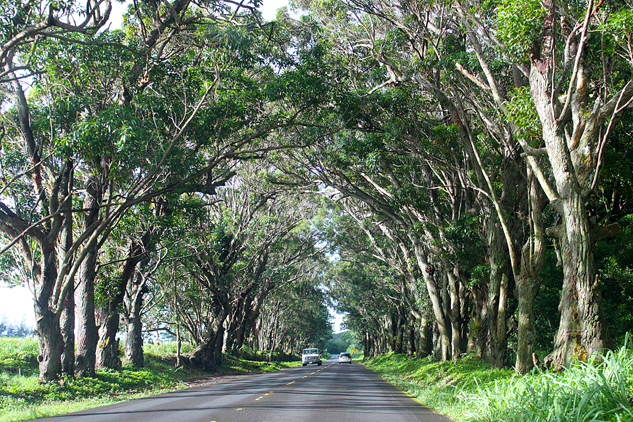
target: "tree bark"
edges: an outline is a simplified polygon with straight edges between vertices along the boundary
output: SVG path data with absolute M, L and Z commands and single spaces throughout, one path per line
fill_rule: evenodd
M 583 358 L 600 353 L 610 345 L 606 328 L 599 281 L 597 277 L 594 260 L 591 227 L 583 196 L 583 184 L 592 168 L 592 152 L 596 147 L 599 107 L 595 107 L 586 121 L 583 114 L 588 107 L 586 91 L 587 79 L 584 70 L 584 47 L 577 44 L 574 37 L 570 46 L 578 60 L 576 83 L 570 90 L 571 97 L 566 99 L 571 105 L 574 136 L 570 137 L 569 146 L 564 136 L 563 126 L 566 122 L 566 117 L 562 115 L 557 119 L 556 114 L 562 112 L 555 101 L 558 97 L 552 85 L 555 62 L 556 26 L 557 18 L 554 0 L 544 0 L 543 5 L 546 10 L 542 41 L 532 49 L 530 76 L 530 92 L 542 125 L 542 133 L 558 196 L 555 206 L 562 216 L 564 232 L 560 236 L 561 247 L 565 243 L 569 253 L 562 256 L 565 273 L 563 300 L 577 300 L 577 306 L 570 302 L 567 309 L 577 309 L 580 326 L 580 345 L 574 354 Z M 561 328 L 568 330 L 566 334 L 559 332 L 565 339 L 556 337 L 557 344 L 561 347 L 571 347 L 575 341 L 575 331 L 572 326 L 562 327 L 568 324 L 561 314 Z M 557 350 L 556 355 L 559 359 L 569 355 L 570 351 Z M 564 364 L 565 359 L 554 363 Z M 589 9 L 586 19 L 591 18 Z M 581 144 L 575 143 L 578 138 Z
M 416 353 L 416 347 L 417 343 L 416 338 L 415 319 L 411 315 L 407 321 L 408 324 L 407 329 L 407 357 L 414 357 Z
M 74 293 L 74 289 L 69 289 L 64 302 L 64 309 L 60 317 L 60 328 L 63 341 L 62 368 L 63 373 L 72 376 L 75 374 L 75 336 L 74 332 L 75 328 L 74 311 L 75 313 Z
M 518 337 L 517 354 L 515 368 L 518 373 L 525 374 L 533 368 L 534 362 L 533 355 L 535 351 L 535 323 L 536 317 L 534 307 L 541 283 L 543 263 L 543 254 L 545 234 L 543 224 L 542 211 L 547 202 L 543 195 L 539 185 L 530 168 L 527 169 L 529 184 L 529 205 L 528 222 L 530 229 L 530 235 L 527 242 L 523 247 L 521 259 L 521 274 L 517 281 L 518 299 Z
M 127 334 L 125 342 L 125 356 L 127 361 L 138 367 L 144 366 L 142 327 L 141 313 L 143 304 L 143 296 L 148 290 L 142 281 L 133 282 L 132 278 L 126 290 L 126 298 L 127 316 L 126 320 L 127 328 Z M 136 274 L 135 279 L 141 278 L 141 274 Z
M 77 374 L 81 377 L 90 377 L 95 375 L 96 352 L 98 337 L 97 327 L 95 319 L 95 284 L 98 248 L 95 244 L 88 252 L 81 266 L 79 277 L 79 285 L 76 292 L 77 347 L 75 364 Z M 84 229 L 86 230 L 94 224 L 99 218 L 99 208 L 102 201 L 103 185 L 98 176 L 92 176 L 88 182 L 84 207 L 87 211 L 84 220 Z
M 38 358 L 40 375 L 39 379 L 41 382 L 55 380 L 62 372 L 61 358 L 63 351 L 63 338 L 60 332 L 59 323 L 59 319 L 54 313 L 49 310 L 42 309 L 36 304 L 36 332 L 38 336 L 39 346 L 39 353 Z
M 65 174 L 60 184 L 60 198 L 61 202 L 60 209 L 66 212 L 63 216 L 63 220 L 59 245 L 59 252 L 58 254 L 59 266 L 63 265 L 63 261 L 71 251 L 73 240 L 72 194 L 73 186 L 73 162 L 69 159 L 66 164 L 66 169 Z M 64 299 L 64 308 L 60 317 L 60 327 L 64 345 L 64 350 L 62 356 L 62 369 L 64 373 L 70 376 L 74 376 L 75 372 L 75 312 L 74 289 L 74 280 L 71 288 L 69 288 Z
M 451 341 L 451 351 L 452 359 L 457 360 L 461 355 L 460 347 L 462 342 L 461 339 L 462 330 L 461 326 L 462 322 L 460 300 L 460 284 L 458 276 L 451 271 L 447 271 L 450 306 L 449 310 L 451 325 L 451 332 L 452 336 Z M 458 273 L 458 268 L 454 268 L 453 271 Z
M 224 340 L 224 323 L 227 317 L 227 312 L 223 311 L 213 323 L 209 325 L 205 338 L 202 344 L 199 345 L 189 358 L 189 363 L 194 366 L 202 367 L 209 370 L 215 369 L 221 364 L 222 356 L 222 351 Z
M 564 283 L 566 289 L 574 288 L 576 292 L 564 300 L 576 300 L 581 333 L 579 356 L 590 356 L 603 351 L 609 344 L 605 323 L 600 287 L 595 268 L 589 218 L 585 207 L 581 188 L 574 173 L 574 168 L 563 138 L 558 133 L 558 129 L 551 116 L 548 93 L 544 91 L 544 80 L 534 66 L 531 79 L 533 96 L 542 122 L 544 137 L 560 200 L 560 209 L 564 222 L 564 242 L 561 238 L 561 243 L 566 243 L 570 253 L 562 256 L 566 279 Z M 571 345 L 576 341 L 570 337 L 561 343 Z M 567 351 L 557 356 L 566 356 L 570 353 Z M 567 359 L 555 363 L 564 364 Z M 570 331 L 567 336 L 574 336 Z
M 127 333 L 125 343 L 125 357 L 128 362 L 138 367 L 144 366 L 144 362 L 142 328 L 142 314 L 144 299 L 144 295 L 149 292 L 146 282 L 145 269 L 149 262 L 149 258 L 145 257 L 138 263 L 137 271 L 128 279 L 123 301 L 124 301 L 126 311 L 124 317 L 127 329 Z
M 581 329 L 577 306 L 578 302 L 577 297 L 577 293 L 574 282 L 573 272 L 573 268 L 569 266 L 570 260 L 562 260 L 564 276 L 559 306 L 560 316 L 560 323 L 554 341 L 554 349 L 551 355 L 546 358 L 546 363 L 558 367 L 567 367 L 571 362 L 576 352 L 582 350 L 581 333 Z M 571 254 L 567 240 L 563 233 L 559 234 L 558 241 L 562 256 Z M 564 230 L 557 230 L 561 232 Z
M 422 246 L 418 240 L 412 239 L 414 246 L 414 253 L 419 267 L 422 273 L 432 305 L 433 313 L 437 322 L 438 336 L 438 341 L 434 342 L 437 346 L 438 354 L 442 361 L 450 360 L 451 356 L 451 341 L 450 330 L 443 306 L 442 299 L 438 290 L 434 277 L 434 268 L 428 262 Z
M 62 365 L 61 358 L 63 351 L 63 338 L 60 331 L 59 318 L 59 314 L 57 314 L 50 309 L 49 304 L 57 276 L 56 257 L 54 251 L 54 247 L 51 246 L 42 248 L 43 269 L 40 284 L 36 290 L 36 295 L 34 304 L 36 323 L 36 332 L 38 336 L 40 354 L 39 352 L 38 358 L 40 375 L 39 376 L 39 381 L 50 381 L 55 379 L 62 374 Z
M 418 333 L 416 345 L 416 356 L 419 358 L 423 358 L 429 356 L 432 352 L 432 330 L 431 323 L 427 317 L 423 316 L 419 321 Z
M 121 368 L 121 360 L 119 356 L 119 342 L 116 336 L 118 332 L 120 316 L 117 310 L 109 306 L 106 308 L 101 308 L 98 312 L 99 327 L 98 332 L 99 338 L 96 351 L 96 366 L 99 368 L 108 368 L 118 370 Z
M 97 251 L 95 250 L 89 253 L 82 264 L 79 285 L 75 293 L 77 329 L 77 346 L 75 367 L 77 375 L 81 377 L 90 377 L 95 375 L 96 351 L 98 336 L 95 318 L 94 291 L 94 281 L 96 274 L 96 269 Z
M 130 280 L 134 278 L 136 267 L 141 255 L 143 248 L 142 242 L 137 242 L 133 240 L 129 244 L 127 256 L 120 269 L 120 273 L 115 284 L 107 290 L 108 300 L 105 306 L 100 307 L 98 311 L 99 338 L 98 342 L 96 363 L 97 367 L 105 367 L 113 369 L 119 369 L 121 365 L 121 360 L 119 356 L 119 343 L 116 337 L 118 332 L 120 319 L 119 308 L 123 302 L 126 290 Z M 151 236 L 147 234 L 142 238 L 146 240 Z

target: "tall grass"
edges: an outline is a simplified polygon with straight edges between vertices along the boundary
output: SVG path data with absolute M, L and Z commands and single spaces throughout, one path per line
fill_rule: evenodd
M 171 357 L 176 355 L 177 349 L 177 342 L 158 342 L 151 344 L 145 344 L 143 347 L 145 353 L 153 355 L 159 357 Z M 187 342 L 182 342 L 181 347 L 181 353 L 186 354 L 192 352 L 193 348 L 191 344 Z
M 528 376 L 515 378 L 489 386 L 478 388 L 477 392 L 464 394 L 462 398 L 467 410 L 463 415 L 463 421 L 482 422 L 504 421 L 513 422 L 566 422 L 633 421 L 633 410 L 631 402 L 633 395 L 633 352 L 624 347 L 616 352 L 608 352 L 600 362 L 578 362 L 561 373 L 553 373 L 535 372 Z
M 525 376 L 519 376 L 511 370 L 494 368 L 480 360 L 471 356 L 453 362 L 433 362 L 427 359 L 414 359 L 392 354 L 369 360 L 366 366 L 418 399 L 427 406 L 459 422 L 633 422 L 633 351 L 625 346 L 615 352 L 609 352 L 598 361 L 580 362 L 561 372 L 549 372 L 537 371 Z

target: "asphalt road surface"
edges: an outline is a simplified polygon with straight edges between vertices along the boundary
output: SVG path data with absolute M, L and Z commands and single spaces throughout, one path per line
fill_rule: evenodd
M 214 422 L 243 422 L 262 421 L 281 422 L 285 421 L 336 422 L 358 421 L 367 422 L 413 422 L 451 422 L 448 418 L 435 414 L 359 364 L 339 364 L 334 358 L 324 362 L 322 366 L 312 365 L 287 369 L 279 372 L 250 376 L 219 384 L 193 388 L 39 420 L 45 421 L 100 422 L 124 421 L 129 422 Z

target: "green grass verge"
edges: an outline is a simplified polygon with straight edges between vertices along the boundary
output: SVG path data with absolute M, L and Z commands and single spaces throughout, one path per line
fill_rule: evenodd
M 626 422 L 633 422 L 633 352 L 625 347 L 616 353 L 608 353 L 602 362 L 585 363 L 581 362 L 562 372 L 535 372 L 521 377 L 509 369 L 495 369 L 476 357 L 467 357 L 454 362 L 434 362 L 428 359 L 409 359 L 402 355 L 391 354 L 366 361 L 364 365 L 432 409 L 447 416 L 456 421 L 483 422 Z
M 185 388 L 185 381 L 210 376 L 256 373 L 273 371 L 296 365 L 301 362 L 265 362 L 248 360 L 226 355 L 222 366 L 212 373 L 193 368 L 175 368 L 175 344 L 165 343 L 145 346 L 145 367 L 141 368 L 124 365 L 120 371 L 108 370 L 98 370 L 95 377 L 75 378 L 68 378 L 49 383 L 39 383 L 37 360 L 38 348 L 36 339 L 0 338 L 0 422 L 28 420 L 57 415 Z M 183 353 L 190 351 L 190 346 L 184 344 Z
M 404 355 L 389 354 L 384 356 L 370 359 L 364 362 L 365 366 L 402 390 L 416 398 L 426 406 L 455 420 L 463 413 L 462 404 L 462 395 L 468 392 L 476 391 L 479 386 L 493 384 L 497 381 L 511 379 L 514 375 L 514 371 L 507 369 L 495 369 L 476 357 L 467 357 L 456 361 L 442 362 L 435 362 L 428 358 L 422 359 L 416 359 L 408 358 Z

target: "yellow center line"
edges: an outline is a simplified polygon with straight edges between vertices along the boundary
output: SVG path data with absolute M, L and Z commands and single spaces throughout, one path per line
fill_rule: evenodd
M 256 401 L 258 401 L 273 393 L 273 391 L 270 392 L 265 394 L 257 398 Z M 239 408 L 238 410 L 240 410 Z

